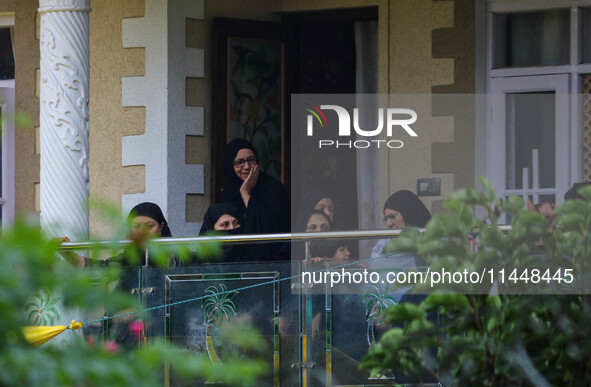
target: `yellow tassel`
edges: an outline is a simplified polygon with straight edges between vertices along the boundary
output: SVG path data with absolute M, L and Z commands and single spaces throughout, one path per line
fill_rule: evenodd
M 62 325 L 54 326 L 27 326 L 22 329 L 26 340 L 30 343 L 36 346 L 40 346 L 58 335 L 67 329 L 71 329 L 73 330 L 82 328 L 83 324 L 84 323 L 73 320 L 68 327 Z
M 69 326 L 69 329 L 74 330 L 81 329 L 83 327 L 83 323 L 81 322 L 77 322 L 74 320 L 72 320 Z

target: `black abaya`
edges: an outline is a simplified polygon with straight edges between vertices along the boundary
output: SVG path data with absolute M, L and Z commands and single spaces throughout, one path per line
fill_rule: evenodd
M 225 168 L 227 179 L 222 195 L 222 201 L 233 204 L 238 210 L 242 233 L 249 234 L 288 233 L 290 224 L 289 209 L 285 188 L 282 183 L 261 171 L 255 186 L 250 194 L 251 196 L 246 208 L 240 193 L 240 188 L 244 182 L 234 171 L 233 162 L 238 152 L 242 149 L 251 149 L 256 158 L 256 151 L 251 143 L 242 139 L 235 139 L 228 144 L 225 157 Z M 255 261 L 279 260 L 287 258 L 286 254 L 287 250 L 284 243 L 269 243 L 265 244 L 253 245 L 250 260 Z

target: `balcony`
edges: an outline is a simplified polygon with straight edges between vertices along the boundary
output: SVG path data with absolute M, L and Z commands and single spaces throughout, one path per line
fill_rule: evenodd
M 228 353 L 236 350 L 234 345 L 224 339 L 224 331 L 230 322 L 251 323 L 263 337 L 257 356 L 264 360 L 271 371 L 260 384 L 271 386 L 356 386 L 406 384 L 410 379 L 393 369 L 377 378 L 370 378 L 369 371 L 359 371 L 359 365 L 369 348 L 390 326 L 382 320 L 384 309 L 400 301 L 411 301 L 421 296 L 405 294 L 410 288 L 391 290 L 386 279 L 387 273 L 398 273 L 410 269 L 414 261 L 404 254 L 390 254 L 374 259 L 352 259 L 329 263 L 298 259 L 280 262 L 207 263 L 159 267 L 151 264 L 150 253 L 145 251 L 141 266 L 122 268 L 122 275 L 116 287 L 132 295 L 145 312 L 141 315 L 145 327 L 139 336 L 131 333 L 130 324 L 138 318 L 135 311 L 98 311 L 94 316 L 86 316 L 85 337 L 94 336 L 99 340 L 112 339 L 121 346 L 130 348 L 160 338 L 196 353 L 207 354 L 213 365 L 222 363 Z M 328 232 L 315 234 L 289 234 L 258 236 L 159 239 L 155 243 L 160 246 L 175 246 L 183 248 L 213 241 L 224 244 L 283 243 L 287 240 L 292 243 L 292 258 L 297 258 L 298 251 L 309 255 L 309 240 L 343 239 L 357 244 L 360 239 L 373 243 L 372 239 L 396 236 L 400 231 L 387 231 Z M 65 243 L 64 249 L 70 250 L 108 247 L 108 242 L 93 243 Z M 174 376 L 174 363 L 163 374 L 163 385 L 179 385 Z M 210 384 L 212 380 L 195 380 L 196 384 Z M 372 285 L 367 273 L 374 273 L 373 281 L 380 279 Z M 129 246 L 130 241 L 120 241 L 119 247 Z

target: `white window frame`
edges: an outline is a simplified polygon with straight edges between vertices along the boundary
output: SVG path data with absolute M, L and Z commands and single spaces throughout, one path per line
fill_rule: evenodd
M 569 164 L 556 153 L 555 158 L 555 188 L 540 188 L 537 182 L 539 175 L 544 171 L 539 171 L 536 164 L 532 162 L 533 168 L 533 180 L 532 184 L 525 182 L 522 189 L 507 189 L 506 184 L 506 95 L 510 93 L 549 91 L 555 91 L 555 137 L 554 141 L 557 152 L 561 150 L 569 151 L 569 128 L 563 124 L 568 123 L 570 113 L 569 74 L 554 74 L 556 75 L 542 76 L 495 78 L 490 81 L 491 85 L 489 99 L 490 118 L 486 132 L 491 134 L 487 142 L 487 167 L 488 177 L 497 188 L 499 196 L 514 195 L 522 195 L 525 202 L 529 196 L 533 196 L 534 203 L 538 203 L 540 195 L 555 195 L 556 201 L 560 202 L 566 191 L 570 186 L 568 174 L 559 172 L 569 170 Z
M 562 181 L 556 180 L 556 200 L 559 204 L 563 199 L 564 191 L 569 188 L 573 183 L 582 181 L 582 110 L 578 96 L 582 91 L 581 74 L 591 74 L 591 63 L 579 64 L 581 53 L 579 49 L 580 30 L 582 17 L 579 7 L 591 7 L 591 0 L 550 0 L 494 1 L 489 0 L 486 5 L 486 90 L 489 95 L 486 112 L 488 117 L 485 132 L 486 145 L 485 168 L 486 174 L 501 191 L 505 191 L 505 162 L 503 153 L 503 163 L 499 162 L 499 148 L 494 149 L 491 141 L 499 146 L 498 131 L 492 123 L 492 105 L 495 98 L 491 93 L 499 91 L 499 79 L 507 79 L 509 85 L 512 81 L 516 88 L 506 88 L 512 92 L 519 91 L 565 90 L 565 84 L 550 88 L 546 85 L 540 89 L 532 82 L 524 81 L 525 77 L 544 76 L 556 82 L 558 75 L 566 75 L 568 79 L 561 78 L 560 83 L 566 82 L 567 93 L 572 93 L 567 107 L 568 115 L 560 126 L 567 122 L 566 142 L 557 149 L 556 157 L 557 163 L 556 168 L 567 172 L 562 176 L 558 173 Z M 565 8 L 570 10 L 571 19 L 570 28 L 570 61 L 569 65 L 510 68 L 493 69 L 494 27 L 494 13 L 510 13 L 540 11 Z M 559 155 L 571 155 L 567 162 L 560 165 Z
M 15 79 L 10 80 L 0 80 L 0 105 L 2 113 L 1 131 L 2 159 L 2 189 L 0 193 L 0 205 L 2 208 L 2 228 L 5 228 L 13 224 L 15 213 L 15 125 L 14 121 L 15 107 Z M 0 28 L 10 27 L 14 27 L 14 13 L 0 13 Z
M 15 129 L 14 118 L 15 106 L 14 79 L 7 81 L 0 81 L 0 104 L 2 115 L 2 190 L 0 193 L 0 205 L 2 208 L 2 229 L 13 223 L 15 212 Z

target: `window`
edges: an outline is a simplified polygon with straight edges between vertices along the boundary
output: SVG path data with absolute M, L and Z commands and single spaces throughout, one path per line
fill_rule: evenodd
M 14 104 L 15 97 L 14 88 L 14 60 L 11 36 L 11 31 L 9 26 L 13 25 L 14 16 L 1 16 L 0 21 L 0 130 L 0 222 L 3 227 L 12 223 L 14 216 L 14 146 L 15 142 L 14 123 L 14 113 L 15 109 Z
M 512 67 L 563 65 L 568 64 L 570 55 L 569 44 L 569 36 L 570 26 L 568 9 L 520 13 L 498 13 L 494 15 L 495 48 L 493 53 L 495 68 Z
M 582 140 L 589 128 L 585 129 L 584 123 L 590 121 L 589 112 L 584 109 L 584 93 L 590 93 L 583 87 L 591 71 L 591 1 L 557 0 L 537 1 L 536 0 L 515 2 L 488 1 L 487 6 L 487 83 L 486 174 L 496 187 L 499 195 L 517 194 L 537 204 L 544 201 L 561 202 L 565 193 L 574 182 L 583 181 L 586 160 L 591 158 Z

